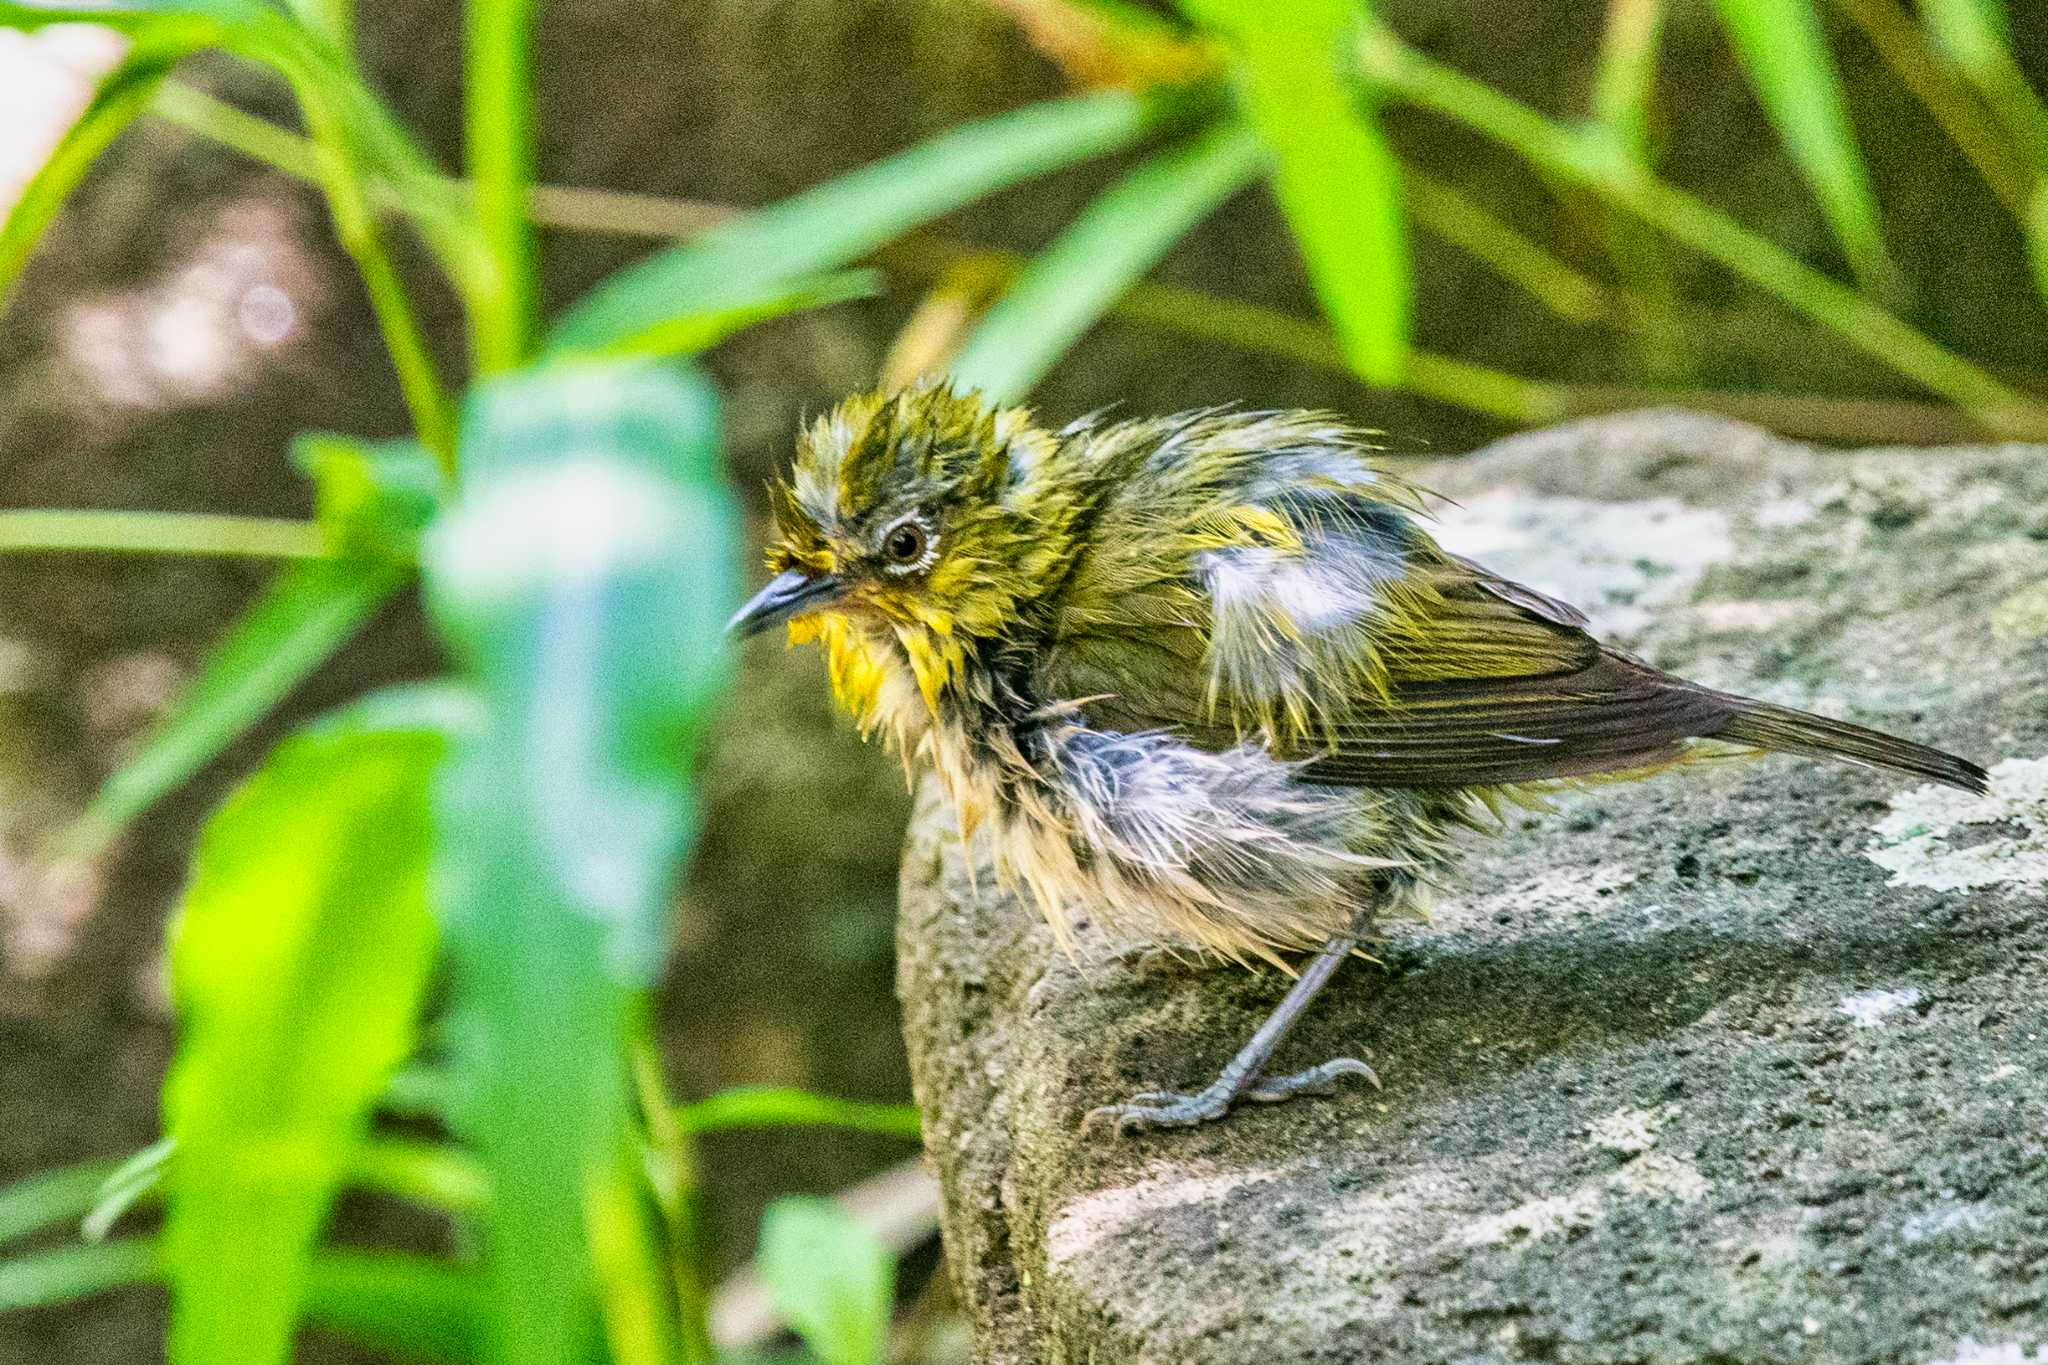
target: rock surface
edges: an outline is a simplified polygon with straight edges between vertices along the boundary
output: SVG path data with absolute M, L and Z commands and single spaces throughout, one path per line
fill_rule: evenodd
M 988 1365 L 1402 1361 L 2033 1361 L 2048 1324 L 2048 650 L 2048 450 L 2030 447 L 1837 454 L 1786 444 L 1739 424 L 1648 412 L 1517 438 L 1425 476 L 1448 495 L 1446 541 L 1591 610 L 1601 630 L 1655 663 L 1706 681 L 1912 733 L 1997 766 L 1990 799 L 1918 788 L 1892 774 L 1785 759 L 1727 763 L 1564 795 L 1472 849 L 1430 924 L 1396 926 L 1376 965 L 1349 964 L 1281 1053 L 1284 1069 L 1364 1048 L 1386 1088 L 1246 1111 L 1202 1130 L 1115 1139 L 1078 1133 L 1086 1110 L 1144 1088 L 1204 1083 L 1282 990 L 1273 974 L 1121 965 L 1102 943 L 1069 961 L 1033 914 L 965 869 L 948 813 L 927 789 L 904 856 L 898 976 L 929 1156 L 945 1188 L 947 1255 Z

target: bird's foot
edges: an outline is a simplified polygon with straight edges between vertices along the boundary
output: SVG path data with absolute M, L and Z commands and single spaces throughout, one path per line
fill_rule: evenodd
M 1222 1118 L 1234 1105 L 1245 1102 L 1277 1103 L 1303 1096 L 1324 1096 L 1336 1094 L 1338 1078 L 1349 1075 L 1361 1076 L 1376 1089 L 1381 1083 L 1368 1064 L 1353 1058 L 1338 1058 L 1287 1076 L 1272 1079 L 1253 1075 L 1237 1078 L 1225 1074 L 1199 1093 L 1187 1094 L 1171 1092 L 1142 1092 L 1123 1103 L 1101 1106 L 1090 1111 L 1081 1122 L 1084 1135 L 1102 1122 L 1120 1136 L 1153 1129 L 1191 1127 Z

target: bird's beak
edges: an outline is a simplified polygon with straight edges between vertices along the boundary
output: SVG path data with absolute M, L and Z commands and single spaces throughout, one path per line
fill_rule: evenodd
M 728 623 L 727 634 L 739 639 L 749 638 L 785 621 L 820 603 L 837 595 L 841 586 L 840 580 L 832 574 L 811 574 L 792 569 L 779 574 L 738 610 Z

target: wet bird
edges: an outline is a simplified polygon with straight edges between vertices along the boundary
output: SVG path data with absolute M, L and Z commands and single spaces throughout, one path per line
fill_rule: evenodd
M 739 635 L 786 623 L 791 642 L 822 641 L 838 701 L 914 766 L 928 763 L 953 801 L 964 837 L 988 829 L 999 874 L 1027 890 L 1064 944 L 1081 915 L 1126 935 L 1190 945 L 1243 963 L 1310 957 L 1279 1006 L 1209 1086 L 1189 1093 L 1150 1092 L 1090 1113 L 1121 1130 L 1203 1123 L 1241 1103 L 1329 1092 L 1342 1075 L 1374 1078 L 1365 1063 L 1345 1057 L 1284 1077 L 1266 1072 L 1275 1048 L 1304 1007 L 1382 918 L 1417 912 L 1449 869 L 1459 832 L 1489 827 L 1501 802 L 1560 783 L 1646 774 L 1716 752 L 1771 751 L 1889 767 L 1973 791 L 1985 791 L 1984 770 L 1956 756 L 1873 730 L 1687 682 L 1600 643 L 1579 610 L 1444 549 L 1429 535 L 1424 493 L 1373 462 L 1368 437 L 1326 413 L 1213 411 L 1043 429 L 1028 411 L 929 385 L 848 400 L 801 435 L 792 478 L 774 488 L 773 580 L 733 618 Z

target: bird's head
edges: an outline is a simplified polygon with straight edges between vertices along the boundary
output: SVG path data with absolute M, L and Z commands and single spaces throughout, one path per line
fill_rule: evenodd
M 1023 605 L 1045 591 L 1067 560 L 1071 514 L 1063 514 L 1036 473 L 1057 448 L 1055 438 L 1033 426 L 1028 410 L 991 408 L 977 396 L 934 385 L 849 399 L 810 426 L 799 440 L 792 478 L 772 488 L 778 530 L 766 553 L 773 580 L 733 618 L 732 630 L 748 636 L 787 621 L 793 643 L 812 637 L 825 616 L 944 638 L 1001 635 L 1012 628 Z

